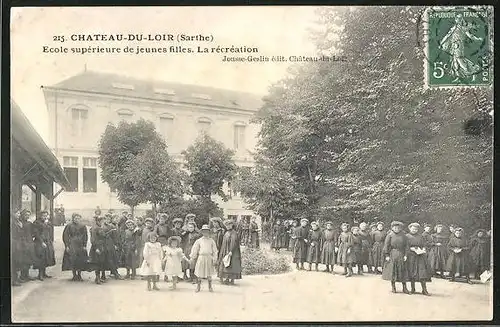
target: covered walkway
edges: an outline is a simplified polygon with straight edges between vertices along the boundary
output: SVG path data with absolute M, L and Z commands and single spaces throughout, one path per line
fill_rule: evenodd
M 35 193 L 36 213 L 37 218 L 40 214 L 42 203 L 42 193 L 49 202 L 49 210 L 51 222 L 54 218 L 54 199 L 65 189 L 69 188 L 70 184 L 63 170 L 56 157 L 45 143 L 16 103 L 11 98 L 11 196 L 10 201 L 12 210 L 20 209 L 22 204 L 22 186 L 26 185 Z M 54 193 L 54 183 L 58 184 L 61 188 L 58 192 Z

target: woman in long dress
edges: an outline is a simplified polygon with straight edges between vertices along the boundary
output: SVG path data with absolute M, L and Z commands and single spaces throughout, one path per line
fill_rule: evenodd
M 33 268 L 39 270 L 38 279 L 42 281 L 46 278 L 52 278 L 46 272 L 46 268 L 54 266 L 56 264 L 53 243 L 53 227 L 49 221 L 49 215 L 47 211 L 42 211 L 33 224 L 33 228 L 35 252 L 35 260 Z
M 309 266 L 308 269 L 310 272 L 312 269 L 312 265 L 315 264 L 315 270 L 318 271 L 319 267 L 318 266 L 321 259 L 322 234 L 322 232 L 319 228 L 318 222 L 311 222 L 311 226 L 312 230 L 310 230 L 307 238 L 309 242 L 308 243 L 307 261 Z
M 123 250 L 124 258 L 124 265 L 126 269 L 126 274 L 125 279 L 135 279 L 137 275 L 137 269 L 141 265 L 139 252 L 141 245 L 141 232 L 133 220 L 130 219 L 125 222 L 126 229 L 127 228 L 124 232 Z
M 332 222 L 328 221 L 326 224 L 326 228 L 323 233 L 323 241 L 321 253 L 321 263 L 326 265 L 326 272 L 330 272 L 334 273 L 334 267 L 336 260 L 336 250 L 339 250 L 336 248 L 337 242 L 337 233 L 334 231 Z
M 87 270 L 87 265 L 89 257 L 87 252 L 88 232 L 86 226 L 81 223 L 81 215 L 74 213 L 72 215 L 72 222 L 65 226 L 62 236 L 65 249 L 62 262 L 62 271 L 72 270 L 73 276 L 72 281 L 83 281 L 81 274 L 82 270 Z
M 469 249 L 466 238 L 463 235 L 463 229 L 459 227 L 454 229 L 454 234 L 450 236 L 450 240 L 448 244 L 448 249 L 450 254 L 447 261 L 447 271 L 450 271 L 451 282 L 454 282 L 457 276 L 460 277 L 465 277 L 467 283 L 471 284 L 469 273 L 470 275 Z
M 381 274 L 384 266 L 385 258 L 383 253 L 383 249 L 385 240 L 387 233 L 384 229 L 384 222 L 378 222 L 376 228 L 378 229 L 371 234 L 372 242 L 372 250 L 371 248 L 372 256 L 372 262 L 376 274 Z
M 438 271 L 440 277 L 444 279 L 444 273 L 446 269 L 446 264 L 448 256 L 448 253 L 446 245 L 448 244 L 449 238 L 443 231 L 444 226 L 440 224 L 435 226 L 435 233 L 431 235 L 430 251 L 429 252 L 428 258 L 431 270 L 435 275 Z
M 295 228 L 291 237 L 295 239 L 293 253 L 293 262 L 295 263 L 298 270 L 304 270 L 304 263 L 307 258 L 308 242 L 307 238 L 309 234 L 308 219 L 302 218 L 300 221 L 300 226 Z
M 403 287 L 403 293 L 410 294 L 407 288 L 408 274 L 407 266 L 408 240 L 406 236 L 402 231 L 403 223 L 394 220 L 391 224 L 391 230 L 386 237 L 384 244 L 383 252 L 386 258 L 386 262 L 382 274 L 382 278 L 391 282 L 392 292 L 396 294 L 396 282 L 401 282 Z
M 338 254 L 337 259 L 339 264 L 343 266 L 344 270 L 343 274 L 347 277 L 352 276 L 353 272 L 352 267 L 354 260 L 354 254 L 352 251 L 352 235 L 349 229 L 349 224 L 345 223 L 341 223 L 341 232 L 338 239 Z
M 103 220 L 104 218 L 100 216 L 95 217 L 95 226 L 92 227 L 90 231 L 91 237 L 90 259 L 94 272 L 95 270 L 95 283 L 99 285 L 105 281 L 101 279 L 101 273 L 105 270 L 107 265 L 106 248 L 106 231 L 103 227 Z
M 426 252 L 418 251 L 420 250 L 424 250 L 426 246 L 426 241 L 423 235 L 419 234 L 420 224 L 416 223 L 413 223 L 408 226 L 409 232 L 407 235 L 408 241 L 408 246 L 409 250 L 407 256 L 407 263 L 411 290 L 411 294 L 415 294 L 415 283 L 420 282 L 422 290 L 422 294 L 427 296 L 430 295 L 427 290 L 427 283 L 431 281 L 432 272 L 429 265 Z
M 474 279 L 479 279 L 482 272 L 490 268 L 489 262 L 490 258 L 489 253 L 489 240 L 484 229 L 478 229 L 474 234 L 470 242 L 470 257 L 472 266 L 471 270 L 474 274 Z
M 224 223 L 226 227 L 227 231 L 225 232 L 221 247 L 218 254 L 218 276 L 222 284 L 234 285 L 234 280 L 241 279 L 242 266 L 240 244 L 240 240 L 238 234 L 234 228 L 234 222 L 228 218 Z M 229 258 L 229 265 L 225 266 L 224 259 L 227 254 Z

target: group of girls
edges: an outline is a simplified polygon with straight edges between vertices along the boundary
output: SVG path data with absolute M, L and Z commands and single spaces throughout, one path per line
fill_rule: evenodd
M 323 230 L 317 222 L 300 219 L 300 226 L 293 227 L 289 233 L 282 222 L 277 222 L 273 229 L 272 249 L 285 248 L 287 238 L 292 243 L 293 259 L 298 270 L 304 269 L 304 263 L 308 263 L 308 270 L 319 270 L 319 263 L 326 266 L 326 272 L 333 272 L 333 267 L 337 264 L 343 267 L 345 276 L 350 277 L 354 275 L 353 267 L 357 268 L 356 274 L 362 275 L 365 265 L 368 273 L 381 274 L 383 278 L 393 281 L 393 291 L 395 292 L 395 281 L 404 282 L 403 292 L 410 294 L 415 292 L 415 282 L 421 282 L 423 294 L 428 295 L 426 283 L 430 281 L 432 276 L 449 277 L 451 282 L 462 276 L 470 284 L 470 273 L 478 280 L 481 273 L 490 269 L 490 251 L 491 233 L 482 229 L 478 230 L 467 240 L 463 234 L 463 228 L 450 226 L 450 234 L 443 234 L 444 226 L 440 224 L 435 226 L 435 233 L 430 234 L 431 226 L 425 223 L 423 232 L 420 224 L 414 223 L 408 225 L 408 233 L 402 233 L 402 222 L 392 222 L 390 231 L 386 230 L 383 222 L 372 223 L 369 231 L 367 224 L 363 222 L 357 226 L 350 227 L 346 222 L 341 224 L 339 234 L 331 222 L 326 222 Z M 406 281 L 411 281 L 411 292 L 406 289 Z

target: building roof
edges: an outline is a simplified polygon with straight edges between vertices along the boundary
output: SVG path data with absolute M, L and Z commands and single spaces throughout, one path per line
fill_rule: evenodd
M 262 106 L 262 96 L 249 93 L 209 87 L 151 80 L 143 80 L 115 74 L 90 71 L 86 70 L 57 84 L 49 87 L 54 89 L 87 92 L 123 96 L 147 99 L 195 104 L 257 111 Z
M 43 178 L 48 182 L 55 182 L 65 189 L 70 188 L 70 184 L 63 170 L 56 157 L 51 151 L 44 141 L 34 128 L 17 104 L 11 98 L 11 124 L 12 146 L 12 156 L 13 164 L 25 175 L 25 181 L 35 183 Z M 48 195 L 49 190 L 42 189 L 43 194 Z

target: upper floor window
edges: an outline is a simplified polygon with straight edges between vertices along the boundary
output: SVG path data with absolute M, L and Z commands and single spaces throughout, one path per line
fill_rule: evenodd
M 206 118 L 199 118 L 197 124 L 198 122 L 198 131 L 201 133 L 205 133 L 209 134 L 210 132 L 211 127 L 212 123 L 210 119 Z
M 160 119 L 160 132 L 164 137 L 168 144 L 173 138 L 173 123 L 174 119 L 172 116 L 166 115 L 161 115 L 159 121 Z
M 132 122 L 133 117 L 133 113 L 131 110 L 125 109 L 121 109 L 119 110 L 118 111 L 118 116 L 120 121 Z
M 83 108 L 72 108 L 71 111 L 71 129 L 73 136 L 75 136 L 80 137 L 85 135 L 87 127 L 88 121 L 88 110 Z
M 236 150 L 240 150 L 245 148 L 245 136 L 246 126 L 244 123 L 238 122 L 234 125 L 234 149 Z
M 80 158 L 76 157 L 64 156 L 63 159 L 63 167 L 65 174 L 66 175 L 71 186 L 70 188 L 65 191 L 69 192 L 78 192 L 78 169 L 79 171 L 78 160 Z

